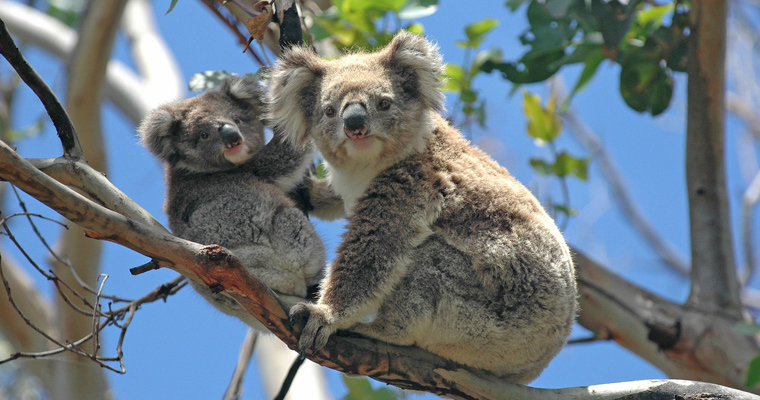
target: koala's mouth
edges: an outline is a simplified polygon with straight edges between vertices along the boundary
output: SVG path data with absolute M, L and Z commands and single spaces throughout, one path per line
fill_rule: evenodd
M 348 138 L 355 140 L 360 140 L 364 139 L 369 135 L 370 131 L 368 126 L 365 124 L 359 128 L 355 129 L 351 129 L 344 125 L 344 132 Z
M 230 150 L 240 146 L 242 143 L 242 138 L 239 138 L 234 141 L 225 142 L 225 148 L 228 150 Z

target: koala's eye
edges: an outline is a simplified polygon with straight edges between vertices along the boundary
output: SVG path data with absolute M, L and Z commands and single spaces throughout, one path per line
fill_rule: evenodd
M 241 119 L 237 117 L 234 117 L 233 120 L 235 124 L 239 124 L 241 121 Z
M 378 108 L 383 111 L 384 111 L 389 109 L 391 105 L 391 101 L 388 99 L 382 99 L 378 104 Z
M 208 137 L 208 133 L 206 131 L 202 131 L 200 135 L 202 139 L 207 139 Z
M 331 117 L 335 116 L 336 112 L 334 108 L 331 106 L 326 106 L 324 110 L 325 114 L 327 117 Z

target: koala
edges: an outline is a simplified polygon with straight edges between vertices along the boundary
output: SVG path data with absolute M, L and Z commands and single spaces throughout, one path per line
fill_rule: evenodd
M 169 218 L 169 227 L 178 237 L 204 244 L 218 244 L 232 251 L 246 268 L 276 292 L 287 303 L 292 304 L 305 299 L 324 276 L 325 260 L 324 246 L 307 217 L 286 194 L 300 183 L 313 156 L 313 148 L 308 146 L 294 147 L 278 134 L 265 146 L 262 94 L 258 81 L 251 77 L 229 77 L 218 90 L 210 91 L 195 97 L 163 106 L 152 112 L 139 126 L 140 141 L 164 164 L 167 190 L 165 210 Z M 234 300 L 222 294 L 215 294 L 206 285 L 190 282 L 194 289 L 218 309 L 262 331 L 268 331 Z
M 328 62 L 304 48 L 295 48 L 284 54 L 272 71 L 268 85 L 269 119 L 297 144 L 312 140 L 323 156 L 328 173 L 325 182 L 313 183 L 314 215 L 329 218 L 348 217 L 346 232 L 323 282 L 319 300 L 313 304 L 301 303 L 291 308 L 290 316 L 296 331 L 300 330 L 299 351 L 320 350 L 336 330 L 347 330 L 396 345 L 415 345 L 457 363 L 491 372 L 511 382 L 526 384 L 535 379 L 564 345 L 577 312 L 577 290 L 571 254 L 560 231 L 535 197 L 502 167 L 469 142 L 440 115 L 444 108 L 444 97 L 439 89 L 443 67 L 437 47 L 421 37 L 402 31 L 380 52 L 349 54 Z

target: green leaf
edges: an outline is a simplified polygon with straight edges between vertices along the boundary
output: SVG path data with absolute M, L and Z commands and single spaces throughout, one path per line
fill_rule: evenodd
M 316 174 L 317 178 L 322 179 L 328 178 L 327 177 L 327 170 L 323 160 L 320 160 L 315 169 L 316 169 Z
M 481 71 L 481 66 L 487 62 L 494 63 L 498 63 L 502 61 L 502 54 L 499 48 L 492 49 L 481 51 L 474 57 L 471 67 L 471 74 L 474 75 Z
M 434 14 L 438 8 L 438 0 L 408 0 L 402 7 L 398 13 L 399 18 L 404 19 L 416 19 L 425 17 Z
M 396 392 L 388 388 L 383 387 L 376 390 L 372 388 L 367 378 L 353 378 L 343 375 L 343 379 L 349 392 L 342 400 L 397 400 L 398 398 Z
M 188 89 L 193 92 L 202 92 L 220 87 L 221 85 L 227 77 L 233 75 L 225 71 L 203 71 L 195 74 L 191 77 L 188 83 Z
M 47 115 L 43 114 L 33 123 L 25 128 L 21 130 L 10 130 L 8 133 L 8 140 L 12 141 L 16 141 L 26 139 L 37 136 L 43 131 L 45 124 L 47 120 Z
M 465 72 L 462 67 L 456 64 L 451 63 L 447 63 L 444 68 L 445 68 L 444 76 L 446 79 L 443 86 L 442 86 L 441 90 L 448 92 L 457 92 L 461 91 L 464 85 Z
M 173 10 L 176 5 L 178 1 L 179 0 L 171 0 L 171 3 L 169 8 L 166 13 L 167 14 L 168 14 Z
M 747 375 L 745 385 L 749 389 L 755 387 L 760 381 L 760 355 L 751 360 L 747 371 Z
M 468 104 L 476 102 L 478 98 L 477 92 L 474 91 L 470 89 L 463 89 L 461 92 L 460 98 L 461 98 L 463 102 L 468 103 Z
M 579 159 L 565 152 L 561 152 L 557 157 L 556 161 L 553 167 L 554 174 L 560 177 L 571 175 L 575 176 L 582 180 L 587 180 L 587 175 L 588 159 Z
M 86 6 L 86 0 L 48 0 L 48 7 L 47 14 L 70 27 L 75 27 L 77 26 Z
M 733 328 L 737 331 L 743 334 L 748 336 L 752 336 L 760 332 L 760 324 L 738 322 L 733 325 Z
M 564 205 L 560 204 L 552 203 L 551 205 L 552 209 L 553 209 L 564 214 L 568 216 L 574 216 L 578 213 L 577 209 L 568 207 Z
M 530 158 L 529 162 L 532 168 L 537 172 L 542 175 L 553 175 L 553 171 L 554 169 L 552 164 L 550 164 L 543 160 L 535 158 Z
M 601 48 L 596 48 L 595 52 L 588 56 L 585 62 L 585 66 L 582 72 L 570 93 L 564 101 L 561 109 L 562 113 L 566 111 L 573 97 L 584 88 L 591 80 L 602 61 L 605 59 L 603 52 Z
M 571 6 L 575 0 L 547 0 L 545 3 L 547 12 L 554 18 L 558 19 L 562 19 L 566 17 Z
M 485 99 L 480 102 L 479 106 L 474 109 L 474 114 L 478 123 L 480 127 L 485 128 L 487 127 L 485 122 L 486 122 Z
M 630 107 L 639 112 L 649 112 L 654 116 L 663 112 L 668 106 L 672 97 L 674 82 L 670 72 L 667 68 L 660 66 L 659 55 L 647 56 L 646 48 L 641 51 L 627 57 L 627 61 L 623 63 L 620 78 L 620 91 L 623 98 Z
M 484 35 L 491 31 L 493 29 L 499 24 L 498 20 L 491 18 L 487 18 L 483 20 L 469 25 L 465 27 L 465 33 L 468 39 L 470 47 L 477 47 L 484 38 Z
M 418 23 L 413 23 L 404 28 L 407 31 L 413 33 L 417 35 L 422 36 L 425 34 L 424 26 L 422 24 Z
M 656 6 L 652 6 L 642 10 L 636 14 L 636 23 L 642 26 L 646 26 L 652 24 L 657 27 L 661 26 L 664 15 L 674 10 L 674 4 L 672 3 Z
M 551 142 L 560 134 L 562 127 L 561 119 L 556 113 L 552 104 L 554 99 L 550 99 L 550 104 L 546 109 L 541 105 L 539 96 L 524 90 L 523 106 L 525 115 L 528 120 L 527 132 L 529 136 L 544 142 Z
M 505 4 L 505 6 L 509 8 L 512 12 L 516 11 L 521 5 L 527 1 L 528 0 L 508 0 Z

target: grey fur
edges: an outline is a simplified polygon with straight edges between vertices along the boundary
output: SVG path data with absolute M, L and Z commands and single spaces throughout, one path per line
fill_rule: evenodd
M 169 227 L 177 236 L 203 244 L 218 244 L 231 250 L 252 273 L 292 304 L 307 297 L 309 287 L 317 285 L 324 275 L 325 255 L 323 243 L 306 217 L 285 194 L 294 189 L 304 175 L 313 154 L 312 146 L 295 147 L 277 135 L 265 146 L 264 127 L 262 120 L 261 90 L 256 80 L 249 77 L 230 77 L 220 89 L 158 108 L 141 123 L 139 130 L 142 143 L 164 163 L 167 191 L 165 210 L 169 217 Z M 214 294 L 207 286 L 191 282 L 194 288 L 218 309 L 264 331 L 264 327 L 235 301 L 221 294 Z
M 287 52 L 271 73 L 268 98 L 271 120 L 284 129 L 294 143 L 312 139 L 325 158 L 328 175 L 327 182 L 312 182 L 314 215 L 332 218 L 348 215 L 347 231 L 323 286 L 318 304 L 298 304 L 291 309 L 291 320 L 298 326 L 305 324 L 298 344 L 302 351 L 320 349 L 335 330 L 346 329 L 398 345 L 415 345 L 465 365 L 488 370 L 512 382 L 527 383 L 536 378 L 565 343 L 577 311 L 575 274 L 570 252 L 559 230 L 532 194 L 499 165 L 465 139 L 438 114 L 444 99 L 438 89 L 443 68 L 437 48 L 422 37 L 402 32 L 384 49 L 375 53 L 354 53 L 329 62 L 300 47 Z

